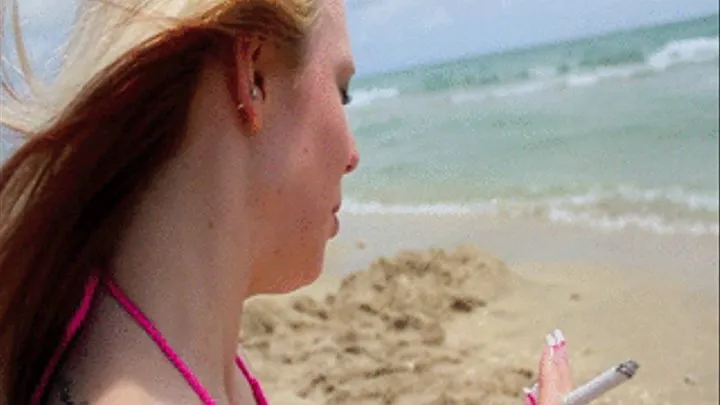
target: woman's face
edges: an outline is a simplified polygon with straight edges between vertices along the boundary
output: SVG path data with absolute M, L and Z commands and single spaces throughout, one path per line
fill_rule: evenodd
M 354 68 L 346 26 L 343 0 L 320 0 L 319 20 L 311 35 L 306 62 L 298 73 L 294 75 L 266 72 L 257 112 L 261 117 L 261 129 L 250 141 L 249 207 L 254 219 L 250 245 L 251 249 L 253 273 L 252 291 L 256 293 L 284 292 L 298 288 L 315 280 L 322 267 L 326 242 L 338 232 L 337 214 L 342 198 L 341 179 L 356 167 L 359 159 L 353 138 L 349 130 L 344 108 L 344 100 Z

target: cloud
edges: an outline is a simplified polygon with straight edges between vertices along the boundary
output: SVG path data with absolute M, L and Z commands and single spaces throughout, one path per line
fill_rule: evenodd
M 376 26 L 381 25 L 385 25 L 395 17 L 408 10 L 413 8 L 413 3 L 422 3 L 422 0 L 357 0 L 354 8 L 357 17 L 366 24 Z
M 423 26 L 425 30 L 431 30 L 435 28 L 451 24 L 454 20 L 447 9 L 440 6 L 435 6 L 427 11 L 420 19 Z
M 597 0 L 591 1 L 565 0 L 345 0 L 351 37 L 359 71 L 365 72 L 387 69 L 478 52 L 492 52 L 537 42 L 550 41 L 657 21 L 676 19 L 718 9 L 717 0 Z M 43 61 L 52 55 L 62 43 L 72 21 L 77 3 L 84 0 L 16 0 L 19 5 L 28 45 L 32 49 L 33 59 Z
M 352 40 L 359 71 L 365 72 L 379 68 L 384 68 L 386 64 L 396 65 L 420 62 L 427 52 L 434 54 L 432 50 L 424 49 L 422 44 L 432 44 L 434 36 L 452 27 L 459 15 L 477 0 L 347 0 L 348 17 Z
M 366 29 L 385 27 L 400 20 L 411 32 L 413 28 L 426 30 L 452 23 L 452 18 L 447 9 L 437 4 L 437 0 L 349 0 L 347 4 L 350 13 L 361 21 Z
M 567 0 L 346 0 L 349 26 L 359 72 L 367 73 L 399 68 L 472 54 L 494 52 L 546 42 L 551 42 L 655 23 L 682 19 L 718 11 L 718 0 L 599 0 L 589 1 Z

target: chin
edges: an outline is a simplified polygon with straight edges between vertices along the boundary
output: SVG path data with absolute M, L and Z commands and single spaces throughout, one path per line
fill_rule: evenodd
M 266 281 L 265 285 L 256 293 L 263 294 L 286 294 L 307 286 L 316 281 L 322 273 L 324 253 L 318 256 L 301 261 L 301 265 L 296 261 L 283 265 L 279 265 L 276 269 L 275 277 Z
M 322 266 L 317 266 L 317 268 L 311 269 L 307 271 L 302 273 L 302 277 L 298 281 L 294 287 L 290 292 L 307 286 L 315 282 L 319 277 L 322 271 Z
M 274 282 L 261 292 L 261 294 L 266 294 L 271 295 L 292 293 L 293 292 L 309 285 L 316 281 L 319 277 L 321 273 L 321 267 L 316 270 L 310 271 L 305 269 L 301 272 L 294 273 L 286 276 Z

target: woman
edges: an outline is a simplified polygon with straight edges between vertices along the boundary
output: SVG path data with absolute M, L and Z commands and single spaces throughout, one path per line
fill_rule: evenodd
M 342 0 L 125 0 L 81 2 L 62 67 L 51 88 L 41 88 L 26 64 L 21 41 L 15 42 L 28 97 L 21 97 L 10 85 L 19 77 L 2 76 L 5 90 L 1 122 L 30 137 L 0 170 L 0 338 L 3 401 L 12 404 L 265 404 L 263 392 L 236 351 L 243 302 L 253 295 L 288 292 L 312 282 L 320 273 L 326 241 L 338 232 L 342 177 L 358 166 L 358 156 L 343 110 L 353 69 Z M 554 362 L 546 349 L 540 403 L 555 405 L 568 386 L 562 377 L 567 361 Z M 16 1 L 3 1 L 3 15 L 18 19 Z

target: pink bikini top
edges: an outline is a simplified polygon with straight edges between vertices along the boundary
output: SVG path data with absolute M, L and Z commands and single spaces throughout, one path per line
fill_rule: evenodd
M 181 374 L 201 400 L 204 405 L 216 405 L 215 401 L 180 357 L 168 344 L 161 333 L 146 316 L 124 293 L 114 281 L 110 280 L 104 284 L 106 289 L 157 345 L 167 358 Z M 92 276 L 85 287 L 83 299 L 66 329 L 61 344 L 54 353 L 44 372 L 31 400 L 30 405 L 39 405 L 55 370 L 62 356 L 86 318 L 98 285 L 98 277 Z M 254 378 L 240 356 L 236 355 L 235 363 L 251 386 L 257 405 L 268 405 L 268 402 L 257 379 Z

